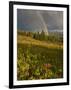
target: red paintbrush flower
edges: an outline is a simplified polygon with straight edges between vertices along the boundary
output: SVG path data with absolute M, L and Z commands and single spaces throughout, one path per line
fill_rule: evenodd
M 48 64 L 44 64 L 45 67 L 47 68 L 51 68 L 52 66 L 49 62 Z

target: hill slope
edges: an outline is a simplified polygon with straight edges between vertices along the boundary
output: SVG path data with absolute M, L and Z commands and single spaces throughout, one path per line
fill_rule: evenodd
M 63 45 L 56 44 L 52 43 L 49 43 L 44 41 L 36 40 L 30 37 L 19 35 L 17 39 L 19 44 L 27 44 L 36 45 L 49 48 L 63 48 Z

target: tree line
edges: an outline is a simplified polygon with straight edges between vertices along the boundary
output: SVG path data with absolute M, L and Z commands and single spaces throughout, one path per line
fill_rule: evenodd
M 59 36 L 61 35 L 56 33 L 55 34 L 51 34 L 47 35 L 43 30 L 40 32 L 28 32 L 22 31 L 18 31 L 18 34 L 21 35 L 33 38 L 37 40 L 45 41 L 49 42 L 62 43 L 63 43 L 63 35 Z

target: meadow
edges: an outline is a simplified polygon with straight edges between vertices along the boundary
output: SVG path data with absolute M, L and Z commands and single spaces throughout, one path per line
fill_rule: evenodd
M 50 79 L 63 78 L 63 41 L 61 37 L 59 38 L 58 39 L 56 35 L 55 37 L 50 35 L 51 36 L 48 36 L 44 35 L 44 31 L 41 35 L 37 33 L 36 35 L 33 33 L 29 33 L 28 31 L 27 35 L 25 32 L 21 32 L 21 31 L 17 33 L 17 80 L 29 80 L 44 79 Z

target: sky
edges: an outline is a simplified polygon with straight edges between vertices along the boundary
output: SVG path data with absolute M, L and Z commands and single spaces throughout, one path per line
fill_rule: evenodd
M 17 9 L 17 28 L 18 30 L 31 31 L 36 32 L 37 31 L 41 32 L 43 29 L 45 32 L 52 31 L 62 31 L 63 29 L 63 11 L 55 11 L 41 10 L 31 10 L 21 9 Z

